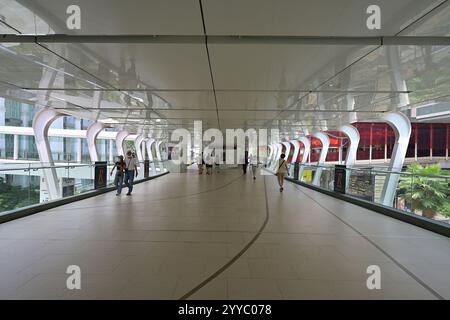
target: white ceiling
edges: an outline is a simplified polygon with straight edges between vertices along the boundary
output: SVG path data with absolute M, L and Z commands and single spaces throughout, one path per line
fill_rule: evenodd
M 0 34 L 149 35 L 168 35 L 175 43 L 0 43 L 0 94 L 60 109 L 67 109 L 73 114 L 94 119 L 98 116 L 134 131 L 155 124 L 156 119 L 162 119 L 157 126 L 171 130 L 179 126 L 191 127 L 194 120 L 202 120 L 204 128 L 218 126 L 222 129 L 240 127 L 279 127 L 293 134 L 304 128 L 334 128 L 349 121 L 371 118 L 390 110 L 406 110 L 429 101 L 446 101 L 450 87 L 449 47 L 351 45 L 254 43 L 250 44 L 182 43 L 180 36 L 209 36 L 392 36 L 397 35 L 448 36 L 450 32 L 450 4 L 441 0 L 376 0 L 382 11 L 382 30 L 368 30 L 365 25 L 367 15 L 365 11 L 372 0 L 196 0 L 0 0 Z M 82 14 L 82 28 L 78 31 L 68 30 L 65 25 L 67 5 L 79 4 Z M 408 93 L 395 86 L 395 78 L 406 81 Z M 54 73 L 54 80 L 46 82 L 45 75 Z M 101 92 L 99 105 L 95 105 L 96 92 Z M 391 54 L 398 55 L 398 62 L 392 61 Z M 355 105 L 349 103 L 353 97 Z

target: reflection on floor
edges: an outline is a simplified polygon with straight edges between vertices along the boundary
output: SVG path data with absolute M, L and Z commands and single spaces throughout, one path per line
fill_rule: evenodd
M 275 177 L 259 175 L 255 181 L 249 175 L 243 176 L 235 169 L 208 176 L 194 173 L 172 174 L 135 186 L 133 197 L 116 197 L 113 192 L 60 207 L 35 215 L 0 225 L 0 299 L 178 299 L 182 297 L 190 299 L 425 299 L 450 298 L 450 239 L 287 182 L 283 193 L 279 193 Z M 366 272 L 369 265 L 378 265 L 381 270 L 381 290 L 368 290 L 366 283 L 369 276 Z M 81 290 L 67 290 L 68 265 L 78 265 L 81 269 Z

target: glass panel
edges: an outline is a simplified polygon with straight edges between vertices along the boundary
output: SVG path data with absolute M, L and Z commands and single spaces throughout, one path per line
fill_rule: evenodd
M 426 157 L 430 156 L 430 124 L 418 124 L 417 127 L 418 132 L 417 151 L 417 156 L 420 157 Z
M 444 157 L 446 152 L 445 148 L 446 144 L 446 124 L 439 124 L 435 123 L 432 125 L 433 135 L 433 156 L 436 157 L 434 156 Z

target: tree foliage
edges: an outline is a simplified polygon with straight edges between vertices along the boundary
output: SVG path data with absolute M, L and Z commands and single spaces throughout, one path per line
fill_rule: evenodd
M 435 176 L 438 175 L 450 175 L 445 171 L 441 170 L 440 165 L 431 165 L 423 166 L 417 163 L 410 164 L 405 172 L 411 173 L 412 174 L 402 176 L 398 187 L 403 191 L 399 196 L 412 206 L 412 210 L 421 210 L 425 216 L 432 218 L 437 212 L 450 217 L 450 213 L 446 209 L 449 205 L 449 194 L 448 179 Z

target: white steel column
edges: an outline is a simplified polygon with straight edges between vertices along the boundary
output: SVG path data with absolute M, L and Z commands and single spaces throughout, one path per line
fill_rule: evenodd
M 284 145 L 286 149 L 285 150 L 285 161 L 287 162 L 288 157 L 290 152 L 291 146 L 292 145 L 288 142 L 282 142 L 282 145 Z
M 77 163 L 81 163 L 82 161 L 82 140 L 83 139 L 79 138 L 77 140 Z
M 282 144 L 286 147 L 285 151 L 285 155 L 286 157 L 285 156 L 286 162 L 290 153 L 291 145 L 289 142 L 282 142 Z
M 356 161 L 357 152 L 358 144 L 359 146 L 360 136 L 358 130 L 353 126 L 349 124 L 349 125 L 340 126 L 339 131 L 343 132 L 349 139 L 349 145 L 347 149 L 347 152 L 344 164 L 345 164 L 347 168 L 352 168 Z M 346 179 L 346 188 L 347 190 L 350 178 L 351 170 L 347 170 Z
M 14 160 L 18 160 L 19 158 L 19 135 L 15 134 L 14 136 L 13 149 L 13 158 Z
M 158 140 L 155 145 L 156 149 L 156 156 L 159 163 L 160 170 L 161 174 L 164 170 L 164 165 L 162 161 L 161 153 L 160 148 L 162 141 L 160 140 Z
M 282 145 L 281 143 L 277 143 L 275 144 L 276 150 L 275 156 L 274 160 L 272 164 L 272 169 L 273 171 L 277 171 L 277 162 L 280 157 L 282 150 Z
M 99 161 L 98 152 L 96 144 L 96 140 L 98 135 L 105 127 L 104 123 L 98 122 L 93 122 L 88 128 L 86 132 L 86 135 L 89 153 L 91 161 L 94 162 Z
M 309 139 L 308 138 L 304 136 L 305 137 L 301 137 L 298 139 L 303 145 L 304 150 L 303 152 L 302 159 L 299 171 L 299 179 L 301 182 L 302 178 L 304 169 L 304 166 L 308 159 L 310 151 L 311 144 Z
M 142 162 L 144 161 L 142 153 L 142 150 L 141 146 L 144 139 L 144 136 L 141 134 L 135 138 L 134 144 L 136 152 L 136 155 L 138 159 L 139 164 L 138 165 L 142 172 Z
M 273 145 L 269 145 L 267 146 L 269 149 L 269 153 L 266 163 L 266 165 L 270 165 L 272 156 L 273 156 L 273 152 L 274 150 Z
M 126 137 L 130 135 L 128 131 L 124 130 L 122 130 L 118 132 L 116 136 L 116 146 L 117 154 L 125 157 L 125 155 L 123 147 L 123 141 L 124 141 Z
M 294 145 L 294 149 L 293 156 L 291 160 L 291 163 L 296 163 L 298 156 L 298 155 L 300 151 L 300 142 L 297 140 L 292 140 L 288 141 L 293 144 L 291 145 Z
M 64 115 L 51 109 L 43 109 L 37 112 L 33 120 L 33 128 L 35 139 L 35 141 L 40 160 L 42 166 L 46 166 L 51 167 L 43 170 L 45 181 L 49 195 L 50 200 L 58 199 L 61 195 L 59 185 L 57 173 L 54 167 L 54 162 L 51 153 L 48 137 L 48 131 L 53 121 L 59 117 Z
M 329 138 L 327 134 L 323 132 L 319 131 L 312 134 L 314 135 L 312 136 L 320 140 L 322 144 L 322 147 L 317 165 L 317 167 L 312 184 L 318 186 L 320 185 L 320 180 L 323 169 L 322 166 L 324 165 L 326 157 L 328 152 L 329 144 Z
M 109 146 L 109 155 L 108 160 L 111 164 L 114 160 L 113 149 L 113 140 L 109 140 L 108 142 Z
M 390 162 L 388 168 L 389 173 L 387 173 L 380 200 L 382 204 L 388 206 L 392 206 L 396 195 L 396 190 L 400 176 L 399 172 L 401 172 L 405 158 L 409 142 L 411 131 L 411 124 L 407 116 L 400 112 L 384 113 L 381 119 L 386 122 L 392 127 L 395 134 L 395 142 Z
M 269 168 L 272 168 L 274 165 L 275 159 L 278 151 L 278 147 L 277 144 L 272 144 L 272 148 L 273 150 L 271 160 L 270 158 Z
M 157 140 L 156 147 L 156 154 L 158 161 L 162 161 L 161 153 L 160 148 L 162 142 L 160 139 L 158 142 Z
M 149 159 L 152 171 L 152 172 L 156 174 L 156 168 L 154 162 L 153 154 L 152 149 L 152 145 L 154 144 L 155 140 L 156 139 L 150 138 L 146 141 L 147 152 Z
M 294 174 L 295 163 L 296 163 L 300 149 L 300 144 L 298 140 L 290 140 L 289 142 L 294 146 L 294 150 L 292 160 L 291 158 L 291 163 L 294 164 L 294 166 L 291 166 L 290 174 L 293 176 Z

